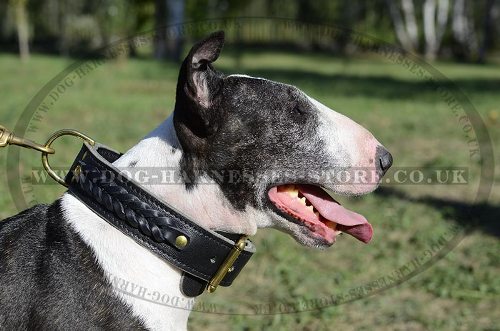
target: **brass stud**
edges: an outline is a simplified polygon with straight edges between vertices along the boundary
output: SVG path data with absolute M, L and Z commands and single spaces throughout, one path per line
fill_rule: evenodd
M 177 237 L 175 241 L 175 246 L 180 249 L 184 248 L 187 244 L 188 242 L 188 239 L 183 235 L 181 235 Z

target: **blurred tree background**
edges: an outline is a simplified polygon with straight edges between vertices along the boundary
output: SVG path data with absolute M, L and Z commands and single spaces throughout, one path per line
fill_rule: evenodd
M 386 41 L 397 43 L 406 50 L 424 55 L 428 60 L 449 59 L 466 62 L 486 62 L 500 46 L 500 41 L 495 37 L 500 29 L 500 6 L 498 0 L 467 1 L 463 0 L 376 0 L 372 1 L 324 0 L 313 1 L 303 0 L 261 0 L 251 1 L 205 0 L 92 0 L 85 1 L 66 0 L 10 0 L 0 2 L 0 43 L 2 51 L 18 52 L 23 59 L 28 59 L 30 51 L 75 56 L 87 56 L 116 40 L 142 32 L 187 21 L 199 21 L 213 18 L 242 16 L 287 18 L 307 22 L 328 23 L 374 36 Z M 346 34 L 346 37 L 316 44 L 290 38 L 290 46 L 301 48 L 313 48 L 339 54 L 347 54 L 359 51 Z M 157 42 L 146 56 L 179 60 L 183 43 L 181 37 Z M 243 35 L 238 36 L 238 41 L 244 44 L 250 44 L 255 41 Z M 127 56 L 138 56 L 132 44 Z
M 476 108 L 479 115 L 471 121 L 478 124 L 480 115 L 496 149 L 500 143 L 500 0 L 383 0 L 361 1 L 333 0 L 255 0 L 249 1 L 203 0 L 0 0 L 0 93 L 0 123 L 12 129 L 32 115 L 26 136 L 40 142 L 57 128 L 75 128 L 120 151 L 126 151 L 168 116 L 173 109 L 178 73 L 178 62 L 194 41 L 217 29 L 225 29 L 227 44 L 215 67 L 225 74 L 242 73 L 295 85 L 312 97 L 368 128 L 394 154 L 394 169 L 446 169 L 467 166 L 470 176 L 468 185 L 385 185 L 366 197 L 339 200 L 372 220 L 376 236 L 369 246 L 359 245 L 345 235 L 330 251 L 307 250 L 279 231 L 260 231 L 253 239 L 259 250 L 232 288 L 218 290 L 215 296 L 204 295 L 201 302 L 218 308 L 217 314 L 192 313 L 188 330 L 225 331 L 274 330 L 322 330 L 499 331 L 500 314 L 500 185 L 496 183 L 489 197 L 476 203 L 477 187 L 490 181 L 500 183 L 500 161 L 488 170 L 488 143 L 481 159 L 472 158 L 474 147 L 459 106 Z M 441 238 L 448 238 L 451 230 L 458 228 L 465 230 L 461 243 L 429 268 L 398 287 L 360 301 L 296 314 L 255 314 L 254 307 L 265 307 L 352 293 L 384 277 L 394 278 L 394 272 L 419 260 Z M 49 203 L 61 195 L 65 188 L 57 185 L 25 185 L 35 169 L 41 170 L 39 154 L 26 151 L 19 160 L 7 159 L 7 152 L 0 152 L 0 220 L 20 211 L 15 207 L 21 200 Z M 376 38 L 426 58 L 444 75 L 430 73 L 438 86 L 383 52 L 377 52 Z M 62 140 L 53 161 L 65 170 L 80 147 L 80 141 Z M 119 45 L 120 50 L 106 62 L 108 45 Z M 11 189 L 16 182 L 24 190 L 19 200 Z M 166 28 L 185 21 L 185 31 Z M 360 43 L 363 34 L 375 37 Z M 326 32 L 341 27 L 341 33 Z M 137 38 L 143 31 L 144 44 Z M 401 57 L 414 62 L 412 55 Z M 66 85 L 62 77 L 75 85 Z

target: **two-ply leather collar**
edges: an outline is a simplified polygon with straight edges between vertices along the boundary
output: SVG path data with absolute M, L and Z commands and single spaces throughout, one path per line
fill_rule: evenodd
M 247 239 L 243 250 L 236 253 L 235 246 L 241 235 L 221 233 L 204 229 L 173 208 L 162 202 L 135 182 L 123 174 L 111 164 L 122 155 L 100 144 L 91 145 L 85 142 L 65 179 L 69 192 L 81 201 L 110 224 L 164 260 L 182 270 L 181 290 L 187 296 L 192 297 L 200 295 L 215 276 L 220 274 L 221 267 L 226 266 L 229 270 L 220 282 L 220 286 L 230 286 L 255 251 L 255 246 Z M 227 260 L 238 255 L 234 262 L 228 266 Z

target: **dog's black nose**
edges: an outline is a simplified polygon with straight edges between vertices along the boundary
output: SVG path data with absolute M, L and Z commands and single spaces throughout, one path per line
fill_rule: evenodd
M 393 162 L 393 160 L 392 156 L 386 149 L 382 147 L 378 147 L 377 150 L 378 166 L 384 175 L 391 166 Z

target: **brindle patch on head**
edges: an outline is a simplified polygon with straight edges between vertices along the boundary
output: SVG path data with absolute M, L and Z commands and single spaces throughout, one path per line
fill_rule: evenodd
M 312 166 L 319 167 L 326 165 L 324 145 L 317 135 L 318 117 L 314 107 L 300 90 L 292 86 L 267 80 L 236 76 L 229 76 L 224 81 L 220 102 L 216 111 L 223 114 L 217 132 L 208 139 L 207 157 L 202 162 L 207 169 L 226 174 L 222 180 L 215 178 L 225 195 L 235 208 L 244 209 L 247 204 L 257 207 L 262 207 L 267 197 L 265 193 L 271 185 L 286 183 L 286 173 L 303 173 Z M 252 175 L 245 178 L 244 173 Z M 236 172 L 238 180 L 233 177 Z M 295 178 L 298 182 L 301 178 Z

